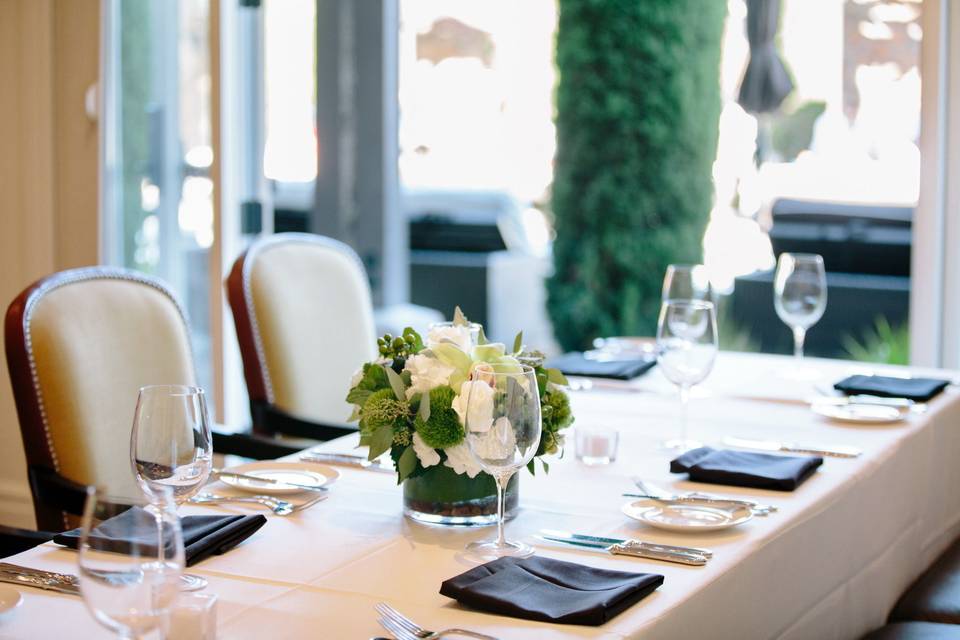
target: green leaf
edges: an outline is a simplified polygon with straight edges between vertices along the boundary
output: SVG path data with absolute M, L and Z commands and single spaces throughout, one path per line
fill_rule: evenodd
M 484 345 L 489 342 L 485 334 L 483 326 L 480 326 L 478 335 L 477 344 L 480 345 Z
M 541 462 L 545 473 L 549 473 L 549 465 L 546 461 L 541 458 Z
M 409 476 L 416 468 L 418 460 L 414 450 L 412 446 L 408 446 L 404 450 L 397 463 L 397 467 L 399 476 L 399 482 L 401 482 Z
M 390 367 L 384 366 L 390 385 L 397 399 L 402 401 L 406 401 L 405 388 L 402 378 Z
M 459 306 L 456 306 L 454 311 L 453 324 L 455 326 L 466 326 L 470 323 L 463 313 Z
M 350 390 L 346 398 L 346 402 L 361 406 L 362 406 L 373 392 L 373 391 L 357 386 Z
M 513 345 L 513 353 L 519 353 L 523 346 L 523 331 L 520 331 L 516 336 Z
M 373 433 L 368 444 L 369 447 L 368 460 L 373 460 L 379 457 L 391 447 L 393 440 L 393 430 L 391 425 L 385 425 Z
M 569 386 L 569 382 L 562 372 L 559 369 L 549 368 L 545 369 L 549 382 L 559 385 L 564 386 Z
M 531 459 L 527 464 L 526 467 L 530 473 L 531 475 L 535 476 L 535 459 Z
M 422 421 L 427 422 L 430 417 L 430 396 L 429 392 L 421 393 L 418 415 Z
M 360 419 L 360 406 L 354 405 L 350 416 L 346 422 L 353 422 Z

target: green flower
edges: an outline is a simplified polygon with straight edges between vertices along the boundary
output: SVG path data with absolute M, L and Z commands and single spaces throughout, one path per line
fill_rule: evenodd
M 537 456 L 547 453 L 556 453 L 562 443 L 562 437 L 558 432 L 573 423 L 573 417 L 568 396 L 561 390 L 552 387 L 541 397 L 541 405 L 543 432 Z
M 425 421 L 418 415 L 413 425 L 416 431 L 427 445 L 434 448 L 444 448 L 458 444 L 463 440 L 465 433 L 457 415 L 451 406 L 455 393 L 450 387 L 443 386 L 432 389 L 429 393 L 430 401 L 430 417 Z
M 373 392 L 364 404 L 361 413 L 361 431 L 365 433 L 372 433 L 384 426 L 388 425 L 395 429 L 399 427 L 404 426 L 410 415 L 410 409 L 407 403 L 397 399 L 392 389 L 388 388 Z

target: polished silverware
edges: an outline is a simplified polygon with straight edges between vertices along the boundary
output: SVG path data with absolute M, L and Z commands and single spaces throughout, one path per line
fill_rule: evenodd
M 645 558 L 696 566 L 701 566 L 706 564 L 709 558 L 701 553 L 690 551 L 681 551 L 671 547 L 643 542 L 639 540 L 627 539 L 612 543 L 607 541 L 591 540 L 566 536 L 556 536 L 543 532 L 534 536 L 540 540 L 585 548 L 614 555 L 622 555 Z
M 313 451 L 308 451 L 300 455 L 300 460 L 306 462 L 314 462 L 360 468 L 367 470 L 394 474 L 395 470 L 388 466 L 382 464 L 378 461 L 369 461 L 365 456 L 339 453 L 332 453 Z
M 779 511 L 777 506 L 769 504 L 765 504 L 749 499 L 737 497 L 731 497 L 701 492 L 689 492 L 682 494 L 672 494 L 656 485 L 646 482 L 639 478 L 635 477 L 631 479 L 644 496 L 652 496 L 656 499 L 663 500 L 686 499 L 694 499 L 703 502 L 718 501 L 728 505 L 743 506 L 751 509 L 755 515 L 766 516 L 773 512 Z
M 862 451 L 856 447 L 840 445 L 832 445 L 826 446 L 769 440 L 760 440 L 727 436 L 722 439 L 724 444 L 740 448 L 780 452 L 799 453 L 842 458 L 854 458 L 861 455 Z
M 554 537 L 575 540 L 582 540 L 596 542 L 604 542 L 610 544 L 626 543 L 627 539 L 614 538 L 573 533 L 564 531 L 544 529 L 540 533 Z M 713 551 L 709 549 L 705 548 L 671 545 L 663 543 L 643 542 L 649 546 L 684 553 L 692 553 L 701 555 L 709 559 L 713 557 Z
M 0 582 L 4 582 L 17 585 L 31 587 L 63 593 L 74 595 L 79 595 L 79 581 L 76 576 L 69 574 L 64 574 L 35 569 L 7 563 L 0 563 Z
M 843 396 L 825 395 L 812 397 L 808 399 L 809 404 L 821 403 L 837 405 L 862 404 L 885 406 L 904 409 L 912 408 L 920 404 L 910 399 L 901 397 L 886 397 L 861 394 L 853 394 L 855 395 Z
M 191 504 L 204 505 L 213 505 L 235 503 L 259 504 L 268 507 L 275 515 L 286 516 L 304 510 L 328 498 L 328 494 L 322 494 L 302 503 L 296 504 L 270 496 L 261 495 L 255 496 L 226 496 L 209 493 L 202 493 L 188 500 Z
M 398 640 L 433 640 L 449 636 L 460 636 L 469 637 L 479 640 L 499 640 L 492 636 L 458 628 L 452 628 L 439 631 L 430 631 L 413 622 L 413 621 L 385 603 L 381 602 L 374 607 L 381 616 L 379 623 L 388 631 L 396 636 Z
M 767 505 L 760 505 L 754 501 L 722 498 L 722 497 L 703 496 L 696 494 L 689 494 L 670 497 L 662 497 L 655 495 L 625 492 L 620 495 L 624 497 L 647 499 L 665 505 L 674 505 L 693 504 L 711 506 L 719 508 L 743 508 L 750 509 L 755 515 L 763 517 L 769 515 L 770 511 Z
M 330 488 L 323 486 L 316 486 L 278 480 L 271 478 L 218 469 L 213 469 L 211 473 L 218 478 L 225 477 L 254 482 L 275 486 L 279 485 L 303 490 L 325 492 Z

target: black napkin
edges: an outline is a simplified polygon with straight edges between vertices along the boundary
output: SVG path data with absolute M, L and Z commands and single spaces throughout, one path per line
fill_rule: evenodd
M 603 624 L 642 599 L 661 585 L 664 579 L 663 575 L 625 572 L 598 569 L 578 564 L 534 556 L 526 559 L 504 557 L 477 567 L 443 582 L 439 593 L 472 607 L 501 615 L 539 621 L 596 626 Z
M 640 376 L 655 365 L 655 359 L 640 359 L 605 361 L 598 361 L 585 358 L 582 353 L 572 352 L 552 359 L 547 363 L 547 367 L 559 369 L 565 375 L 628 380 Z
M 669 464 L 671 473 L 688 473 L 691 481 L 786 491 L 792 491 L 811 475 L 823 462 L 823 457 L 803 456 L 791 456 L 731 450 L 715 450 L 709 447 L 703 447 L 683 453 Z
M 265 524 L 266 518 L 262 515 L 234 516 L 185 516 L 181 520 L 186 565 L 190 566 L 212 555 L 219 555 L 238 545 Z M 105 550 L 122 550 L 134 544 L 148 548 L 156 542 L 155 538 L 131 539 L 126 535 L 135 519 L 152 521 L 154 517 L 139 507 L 133 507 L 114 517 L 104 521 L 94 531 L 97 548 Z M 82 532 L 79 528 L 60 533 L 52 539 L 55 543 L 77 549 Z
M 901 378 L 881 376 L 852 375 L 836 383 L 834 388 L 848 395 L 857 394 L 865 394 L 883 397 L 902 397 L 918 402 L 925 402 L 936 396 L 949 384 L 948 380 L 924 378 Z

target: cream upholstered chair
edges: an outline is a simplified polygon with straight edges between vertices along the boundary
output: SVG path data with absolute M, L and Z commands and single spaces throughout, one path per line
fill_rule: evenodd
M 144 274 L 123 269 L 95 267 L 66 271 L 44 278 L 23 291 L 7 309 L 5 332 L 6 353 L 24 444 L 39 529 L 59 530 L 68 524 L 66 513 L 79 513 L 82 506 L 81 486 L 103 482 L 128 486 L 132 496 L 138 494 L 129 457 L 130 436 L 139 387 L 149 384 L 195 384 L 195 374 L 186 318 L 176 298 L 162 282 Z
M 351 247 L 332 239 L 311 234 L 283 233 L 261 238 L 237 259 L 227 279 L 226 286 L 240 344 L 255 433 L 268 435 L 280 433 L 323 440 L 356 431 L 345 424 L 351 410 L 345 399 L 353 372 L 376 355 L 374 318 L 370 290 L 363 264 Z

